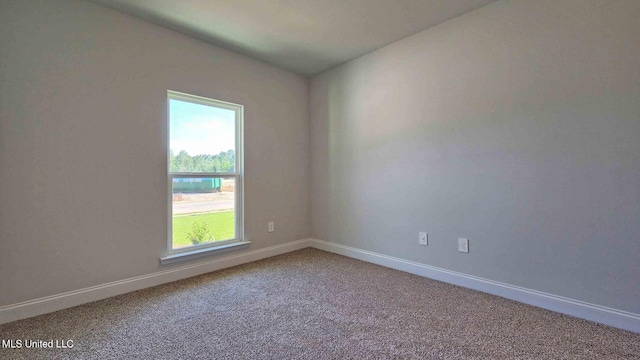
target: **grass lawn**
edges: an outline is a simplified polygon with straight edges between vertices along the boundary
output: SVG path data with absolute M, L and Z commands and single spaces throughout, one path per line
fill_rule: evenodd
M 192 231 L 194 223 L 198 222 L 206 224 L 210 234 L 213 235 L 212 241 L 220 241 L 234 238 L 234 211 L 227 211 L 223 212 L 216 212 L 204 214 L 180 216 L 173 216 L 173 244 L 174 248 L 193 245 L 188 237 L 188 233 Z

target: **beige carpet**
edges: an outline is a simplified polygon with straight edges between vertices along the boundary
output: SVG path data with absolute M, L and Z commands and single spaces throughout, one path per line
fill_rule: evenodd
M 26 349 L 0 349 L 0 359 L 48 358 L 117 359 L 460 359 L 640 359 L 640 335 L 574 318 L 493 296 L 313 249 L 299 251 L 241 266 L 37 317 L 0 326 L 0 339 L 74 340 L 72 349 Z

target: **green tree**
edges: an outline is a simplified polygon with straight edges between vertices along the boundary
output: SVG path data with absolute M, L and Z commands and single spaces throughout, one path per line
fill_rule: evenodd
M 211 232 L 208 227 L 207 223 L 195 221 L 192 225 L 192 229 L 187 234 L 187 236 L 194 246 L 200 244 L 207 242 L 215 241 L 215 236 Z
M 181 150 L 176 156 L 173 150 L 170 150 L 169 158 L 170 160 L 170 170 L 174 172 L 231 172 L 235 171 L 235 154 L 234 150 L 223 151 L 216 155 L 206 154 L 191 156 L 184 150 Z
M 192 160 L 191 156 L 185 151 L 183 150 L 179 152 L 179 153 L 176 157 L 176 167 L 173 171 L 182 172 L 187 172 L 191 171 L 192 166 Z

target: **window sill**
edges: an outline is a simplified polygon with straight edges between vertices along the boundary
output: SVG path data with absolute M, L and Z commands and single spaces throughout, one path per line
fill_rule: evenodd
M 221 253 L 248 248 L 251 243 L 250 241 L 243 241 L 239 242 L 224 244 L 219 246 L 209 247 L 204 249 L 200 249 L 189 251 L 171 254 L 160 258 L 160 265 L 166 265 L 189 260 Z

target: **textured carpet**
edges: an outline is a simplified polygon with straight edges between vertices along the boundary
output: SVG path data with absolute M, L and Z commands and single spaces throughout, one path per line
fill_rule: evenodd
M 23 340 L 22 349 L 0 349 L 0 359 L 48 358 L 121 359 L 383 359 L 391 358 L 436 359 L 640 359 L 640 335 L 544 310 L 494 296 L 313 249 L 299 251 L 165 285 L 139 291 L 53 313 L 0 326 L 0 339 Z M 72 349 L 26 349 L 24 340 L 72 340 Z

